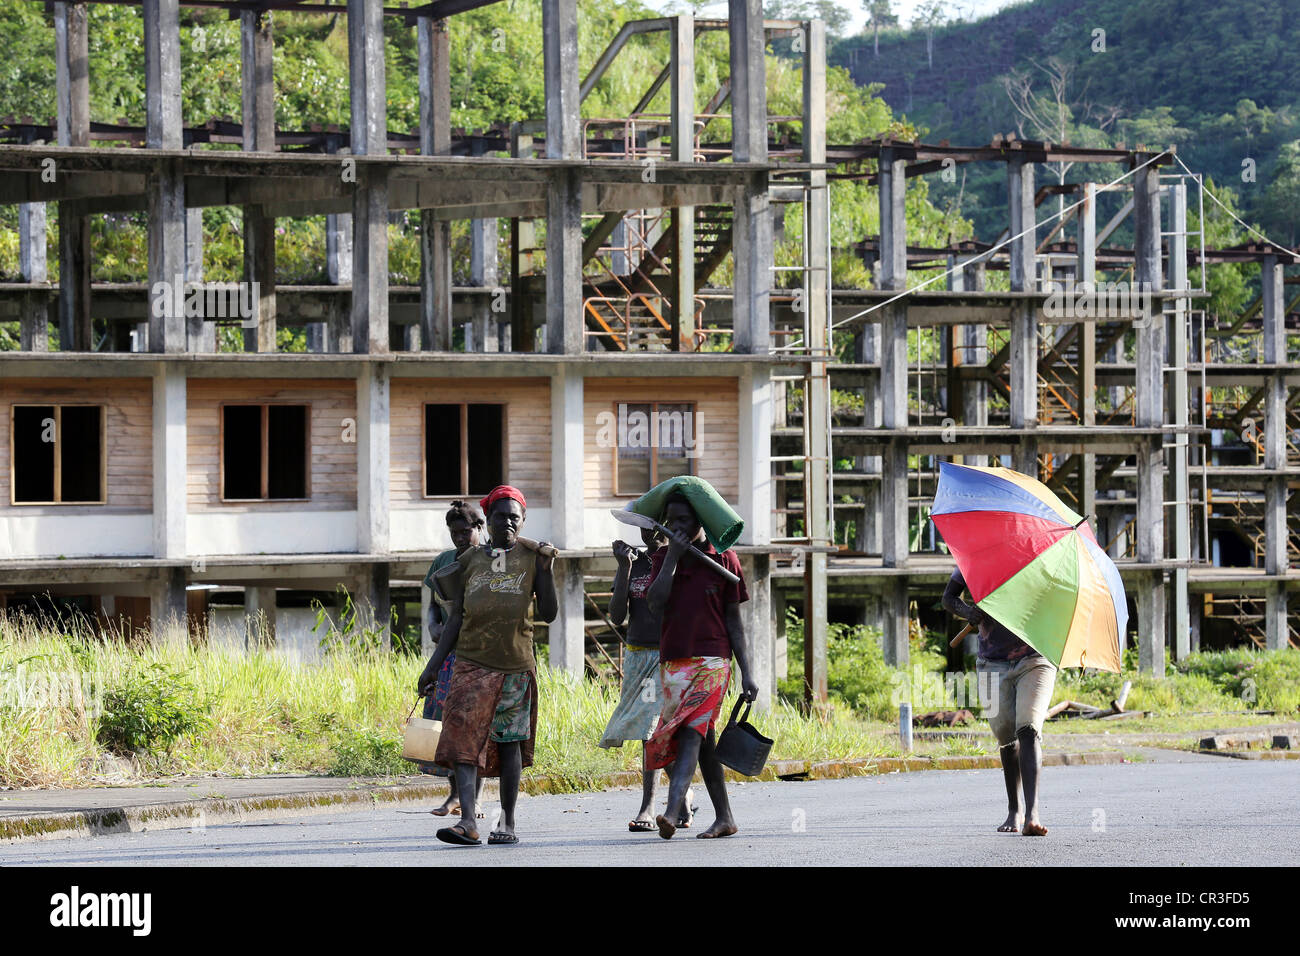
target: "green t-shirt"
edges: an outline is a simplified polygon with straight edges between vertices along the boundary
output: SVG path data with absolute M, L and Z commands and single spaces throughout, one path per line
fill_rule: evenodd
M 456 648 L 457 657 L 495 671 L 514 673 L 535 670 L 531 614 L 537 554 L 522 545 L 517 544 L 494 559 L 490 545 L 472 548 L 459 558 L 464 586 L 463 617 Z

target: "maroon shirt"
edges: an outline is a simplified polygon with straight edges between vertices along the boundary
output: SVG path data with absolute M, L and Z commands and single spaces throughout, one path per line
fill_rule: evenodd
M 679 560 L 668 601 L 662 616 L 660 655 L 662 661 L 693 657 L 719 657 L 730 660 L 732 647 L 726 626 L 726 606 L 744 602 L 749 598 L 737 556 L 730 549 L 720 555 L 707 540 L 700 549 L 742 579 L 735 584 L 707 567 L 698 559 L 693 561 L 685 555 Z M 652 576 L 657 578 L 667 555 L 667 548 L 662 548 L 652 556 Z

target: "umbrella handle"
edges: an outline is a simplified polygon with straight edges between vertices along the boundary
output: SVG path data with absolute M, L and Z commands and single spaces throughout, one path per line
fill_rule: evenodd
M 956 648 L 974 628 L 974 624 L 968 624 L 950 641 L 949 648 Z

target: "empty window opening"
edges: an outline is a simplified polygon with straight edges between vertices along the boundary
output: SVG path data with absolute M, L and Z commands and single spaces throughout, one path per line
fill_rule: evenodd
M 505 406 L 501 404 L 465 403 L 429 403 L 424 406 L 424 497 L 481 496 L 505 481 Z
M 617 403 L 615 409 L 618 434 L 615 461 L 615 494 L 629 496 L 642 494 L 661 482 L 670 478 L 694 473 L 694 461 L 698 454 L 699 428 L 694 405 L 689 403 L 649 403 Z
M 15 504 L 103 504 L 105 489 L 104 407 L 96 405 L 14 405 L 12 409 L 11 501 Z
M 309 423 L 308 406 L 283 404 L 229 404 L 222 406 L 222 499 L 229 501 L 264 500 L 306 500 L 309 496 L 308 452 L 309 448 Z

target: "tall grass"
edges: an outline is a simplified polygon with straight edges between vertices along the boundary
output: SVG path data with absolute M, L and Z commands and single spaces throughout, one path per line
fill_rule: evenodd
M 130 782 L 181 774 L 255 775 L 277 773 L 396 774 L 413 768 L 400 758 L 400 725 L 416 701 L 414 687 L 422 659 L 343 645 L 324 652 L 318 663 L 300 663 L 269 649 L 249 651 L 193 642 L 182 632 L 151 644 L 130 633 L 104 638 L 76 621 L 57 628 L 20 617 L 0 618 L 0 784 L 15 787 L 70 786 Z M 884 665 L 874 636 L 863 629 L 836 630 L 831 648 L 832 706 L 824 716 L 808 718 L 787 698 L 751 721 L 774 740 L 773 758 L 822 760 L 898 753 L 893 695 L 902 674 Z M 1300 652 L 1233 652 L 1194 655 L 1161 680 L 1135 676 L 1128 707 L 1166 713 L 1274 709 L 1292 714 L 1300 703 Z M 641 747 L 634 743 L 608 751 L 595 746 L 619 698 L 615 682 L 575 678 L 542 664 L 539 668 L 539 717 L 533 774 L 547 774 L 581 784 L 593 775 L 641 767 Z M 1056 694 L 1104 705 L 1118 692 L 1121 675 L 1063 673 Z M 942 667 L 942 660 L 920 638 L 912 652 L 927 673 Z M 794 666 L 785 690 L 798 690 L 798 670 Z M 132 701 L 130 715 L 107 711 Z

